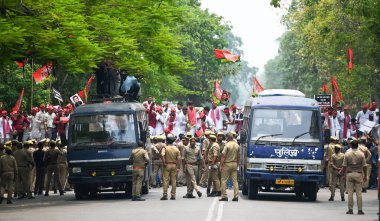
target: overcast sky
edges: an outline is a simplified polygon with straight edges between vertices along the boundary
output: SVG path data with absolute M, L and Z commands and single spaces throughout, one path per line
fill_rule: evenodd
M 244 53 L 243 59 L 249 62 L 250 66 L 254 66 L 259 68 L 259 74 L 263 74 L 263 69 L 266 62 L 277 55 L 278 45 L 277 39 L 278 39 L 286 29 L 279 23 L 284 10 L 274 8 L 270 4 L 270 0 L 201 0 L 202 8 L 208 8 L 210 12 L 215 13 L 225 18 L 225 20 L 230 22 L 233 27 L 233 34 L 242 38 L 243 44 L 242 49 Z

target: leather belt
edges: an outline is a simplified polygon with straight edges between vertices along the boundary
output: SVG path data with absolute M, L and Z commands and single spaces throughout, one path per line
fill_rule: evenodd
M 133 169 L 136 170 L 140 170 L 145 169 L 145 167 L 139 166 L 133 166 Z
M 172 162 L 166 162 L 166 164 L 176 164 L 178 163 Z
M 193 163 L 187 163 L 185 164 L 192 165 L 197 165 L 197 163 L 195 162 Z
M 237 161 L 230 161 L 228 162 L 224 162 L 227 163 L 237 163 Z
M 361 175 L 362 172 L 351 171 L 347 171 L 347 173 L 360 173 Z

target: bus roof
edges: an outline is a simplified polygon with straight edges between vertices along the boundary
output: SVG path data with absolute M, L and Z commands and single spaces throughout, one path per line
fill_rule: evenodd
M 287 89 L 268 89 L 259 93 L 258 97 L 275 96 L 286 96 L 301 97 L 305 97 L 305 94 L 297 90 Z
M 319 106 L 317 101 L 313 99 L 300 97 L 288 96 L 269 96 L 265 97 L 261 97 L 251 98 L 247 101 L 245 105 L 246 107 L 265 108 L 273 108 L 277 107 L 290 108 L 300 108 L 315 109 L 319 109 Z
M 75 112 L 73 113 L 74 117 L 76 115 L 95 114 L 97 113 L 112 112 L 119 112 L 138 111 L 145 110 L 144 106 L 140 103 L 134 102 L 128 102 L 124 103 L 100 103 L 88 104 L 81 106 L 77 107 Z

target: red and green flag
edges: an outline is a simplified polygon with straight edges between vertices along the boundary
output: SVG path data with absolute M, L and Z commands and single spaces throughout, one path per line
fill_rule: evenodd
M 348 48 L 347 56 L 348 60 L 348 74 L 350 74 L 352 69 L 353 69 L 353 52 L 351 48 Z
M 83 90 L 79 91 L 78 94 L 81 98 L 81 99 L 87 103 L 89 91 L 90 91 L 90 85 L 94 77 L 94 75 L 92 74 L 88 81 Z
M 34 79 L 37 84 L 39 83 L 48 77 L 52 70 L 53 66 L 53 65 L 50 61 L 49 63 L 43 66 L 39 69 L 33 73 L 33 75 Z
M 254 75 L 253 84 L 253 97 L 254 97 L 258 96 L 259 92 L 260 94 L 264 89 L 259 82 L 256 76 L 257 75 Z
M 238 62 L 240 61 L 240 57 L 239 55 L 235 55 L 228 51 L 229 50 L 224 50 L 214 49 L 214 52 L 215 56 L 219 63 L 232 63 Z

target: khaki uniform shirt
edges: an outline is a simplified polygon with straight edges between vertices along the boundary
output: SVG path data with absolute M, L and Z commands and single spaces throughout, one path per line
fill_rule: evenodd
M 7 154 L 0 157 L 0 175 L 4 173 L 11 172 L 13 172 L 16 176 L 18 172 L 18 169 L 17 164 L 15 158 L 11 155 L 7 155 Z
M 340 152 L 338 154 L 334 153 L 331 157 L 330 162 L 330 164 L 335 166 L 336 167 L 341 168 L 343 164 L 345 154 L 344 154 Z
M 30 151 L 24 148 L 23 149 L 19 149 L 13 153 L 14 157 L 17 163 L 17 166 L 20 167 L 33 167 L 34 163 L 34 161 L 32 155 Z
M 366 166 L 364 154 L 360 151 L 356 149 L 352 149 L 352 150 L 346 152 L 344 158 L 343 163 L 343 167 L 346 167 L 347 172 L 355 172 L 362 173 L 363 171 L 363 167 L 365 167 Z
M 66 164 L 67 162 L 67 149 L 63 148 L 61 151 L 61 153 L 58 157 L 57 162 L 59 164 Z
M 152 154 L 153 160 L 160 160 L 162 149 L 165 148 L 166 145 L 164 143 L 160 142 L 156 143 L 158 144 L 153 145 L 152 151 L 153 149 Z
M 149 158 L 148 153 L 146 150 L 141 147 L 135 148 L 132 152 L 130 159 L 132 162 L 134 167 L 145 167 L 145 163 L 148 162 L 149 162 Z
M 203 158 L 202 157 L 201 152 L 199 147 L 196 146 L 192 148 L 193 147 L 189 146 L 185 148 L 183 153 L 182 158 L 185 162 L 190 164 L 197 163 L 198 160 Z
M 172 145 L 169 145 L 162 149 L 161 156 L 165 159 L 165 163 L 177 163 L 178 160 L 180 156 L 180 152 L 176 146 Z
M 330 143 L 327 148 L 325 154 L 325 161 L 329 161 L 331 157 L 334 153 L 334 146 L 337 144 Z
M 239 153 L 240 147 L 235 141 L 228 141 L 230 142 L 226 143 L 222 152 L 222 153 L 225 157 L 224 163 L 235 162 L 237 162 L 238 157 Z
M 218 157 L 217 158 L 216 162 L 217 161 L 219 160 L 219 150 L 220 148 L 218 143 L 217 142 L 213 142 L 215 143 L 212 143 L 210 149 L 209 147 L 208 158 L 207 160 L 209 161 L 210 164 L 212 162 L 214 157 Z
M 367 164 L 371 164 L 371 159 L 372 155 L 368 148 L 364 145 L 363 144 L 359 144 L 358 150 L 359 150 L 364 154 L 366 161 Z
M 58 163 L 58 156 L 62 153 L 57 149 L 48 149 L 45 153 L 44 155 L 44 159 L 43 160 L 46 166 L 50 165 L 54 165 Z

